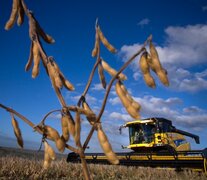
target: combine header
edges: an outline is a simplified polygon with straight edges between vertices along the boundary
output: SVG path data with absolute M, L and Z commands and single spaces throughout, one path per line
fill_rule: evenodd
M 127 123 L 120 127 L 120 134 L 123 127 L 129 129 L 129 140 L 130 144 L 127 146 L 122 146 L 122 148 L 126 148 L 134 151 L 123 153 L 125 152 L 116 153 L 120 161 L 120 165 L 134 166 L 163 167 L 167 167 L 174 168 L 178 170 L 188 168 L 202 171 L 207 172 L 207 148 L 203 150 L 191 150 L 190 143 L 186 141 L 185 136 L 193 138 L 195 142 L 199 144 L 199 136 L 177 129 L 173 126 L 171 121 L 163 118 L 148 118 L 150 119 L 138 120 L 132 121 Z M 86 153 L 85 156 L 88 163 L 96 163 L 109 164 L 106 157 L 104 153 Z M 77 162 L 81 160 L 78 155 L 74 153 L 69 153 L 67 160 L 69 162 Z

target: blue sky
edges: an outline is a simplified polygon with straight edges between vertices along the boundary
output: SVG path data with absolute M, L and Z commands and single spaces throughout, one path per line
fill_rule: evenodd
M 157 89 L 151 89 L 145 85 L 136 61 L 124 72 L 129 79 L 124 83 L 131 94 L 142 105 L 141 114 L 142 118 L 157 116 L 171 119 L 176 127 L 199 135 L 201 139 L 201 144 L 197 145 L 191 140 L 193 149 L 202 149 L 207 147 L 207 110 L 206 106 L 207 96 L 207 2 L 203 0 L 188 0 L 184 1 L 172 0 L 167 1 L 161 0 L 154 1 L 150 0 L 143 1 L 129 0 L 125 1 L 111 0 L 85 1 L 81 0 L 73 1 L 59 1 L 39 0 L 33 1 L 25 0 L 28 8 L 32 10 L 41 25 L 46 32 L 54 37 L 56 41 L 54 45 L 43 44 L 47 54 L 53 56 L 64 74 L 74 85 L 76 89 L 72 93 L 63 89 L 62 93 L 69 105 L 76 104 L 78 98 L 83 91 L 91 70 L 95 61 L 91 56 L 94 43 L 94 24 L 98 16 L 101 28 L 107 38 L 118 50 L 117 55 L 112 55 L 102 46 L 101 55 L 112 67 L 119 69 L 122 65 L 141 45 L 149 35 L 153 33 L 153 38 L 163 66 L 168 70 L 170 86 L 166 89 L 156 77 Z M 59 102 L 52 88 L 45 70 L 41 67 L 39 76 L 34 80 L 31 76 L 31 72 L 25 72 L 24 68 L 28 58 L 30 42 L 28 35 L 28 26 L 27 19 L 22 27 L 15 26 L 9 31 L 4 30 L 5 23 L 9 17 L 11 8 L 11 1 L 0 0 L 0 47 L 1 51 L 0 66 L 0 103 L 13 108 L 27 117 L 36 124 L 41 120 L 48 111 L 60 108 Z M 127 121 L 132 120 L 126 112 L 115 94 L 113 87 L 102 120 L 103 126 L 115 151 L 121 151 L 121 145 L 128 145 L 128 135 L 126 131 L 120 136 L 117 128 Z M 16 147 L 9 114 L 0 108 L 0 115 L 1 125 L 0 129 L 1 145 Z M 87 98 L 90 105 L 98 114 L 105 91 L 100 86 L 97 71 Z M 41 137 L 25 124 L 19 121 L 25 143 L 25 148 L 38 148 Z M 60 128 L 58 114 L 54 114 L 46 121 L 52 126 Z M 82 138 L 83 142 L 89 130 L 89 125 L 83 117 Z M 95 150 L 100 151 L 97 140 L 95 133 L 89 146 Z M 106 74 L 108 83 L 111 78 Z

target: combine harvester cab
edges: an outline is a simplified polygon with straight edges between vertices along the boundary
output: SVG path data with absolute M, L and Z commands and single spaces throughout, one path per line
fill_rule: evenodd
M 152 118 L 148 119 L 131 121 L 120 127 L 120 130 L 125 127 L 129 127 L 129 139 L 130 145 L 124 148 L 126 148 L 131 149 L 136 152 L 148 152 L 181 151 L 190 151 L 190 143 L 186 141 L 185 136 L 188 136 L 195 139 L 196 143 L 200 144 L 199 143 L 199 137 L 196 135 L 180 130 L 177 129 L 173 126 L 171 121 L 163 118 Z
M 116 153 L 119 159 L 121 165 L 133 166 L 156 167 L 165 167 L 174 168 L 177 170 L 185 169 L 185 168 L 207 172 L 207 148 L 203 150 L 191 150 L 190 143 L 186 140 L 185 136 L 193 138 L 195 142 L 199 144 L 199 136 L 192 134 L 188 132 L 177 129 L 173 126 L 171 121 L 163 118 L 150 118 L 141 120 L 136 120 L 126 123 L 120 127 L 120 133 L 121 133 L 122 128 L 128 128 L 129 132 L 129 146 L 122 146 L 122 148 L 131 150 L 128 152 L 118 152 Z M 94 163 L 109 164 L 106 157 L 104 153 L 86 153 L 85 157 L 88 163 Z M 70 162 L 79 162 L 80 160 L 79 156 L 74 153 L 69 153 L 67 161 Z

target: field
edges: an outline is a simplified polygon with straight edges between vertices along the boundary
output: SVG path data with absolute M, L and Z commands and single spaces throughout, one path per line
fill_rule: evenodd
M 66 161 L 66 155 L 58 155 L 58 158 L 52 164 L 51 168 L 48 170 L 42 170 L 43 156 L 43 152 L 39 152 L 26 150 L 20 150 L 9 148 L 0 148 L 0 179 L 19 179 L 78 179 L 82 179 L 82 172 L 80 164 L 68 164 Z M 202 173 L 188 171 L 176 172 L 173 170 L 158 169 L 137 167 L 112 166 L 106 165 L 96 165 L 90 164 L 89 167 L 93 179 L 128 179 L 132 180 L 139 179 L 149 179 L 151 180 L 156 179 L 161 179 L 192 180 L 202 180 L 207 179 L 207 177 Z

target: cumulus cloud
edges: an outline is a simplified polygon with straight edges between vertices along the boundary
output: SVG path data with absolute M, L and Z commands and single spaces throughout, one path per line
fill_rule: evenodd
M 86 98 L 87 102 L 90 104 L 96 104 L 97 100 L 97 98 L 88 94 L 87 93 Z
M 190 66 L 201 63 L 205 63 L 207 61 L 206 58 L 207 54 L 206 50 L 207 46 L 207 25 L 198 24 L 193 26 L 189 25 L 185 27 L 168 27 L 165 31 L 167 35 L 167 42 L 166 47 L 158 49 L 160 50 L 160 57 L 164 56 L 163 60 L 165 63 L 176 64 L 180 64 L 180 63 L 186 66 Z
M 93 88 L 92 86 L 91 90 L 96 91 L 103 91 L 104 90 L 102 84 L 100 83 L 96 84 L 93 84 Z
M 138 44 L 128 45 L 123 45 L 121 48 L 120 53 L 119 51 L 119 56 L 121 57 L 124 62 L 125 62 L 130 58 L 131 58 L 133 54 L 134 54 L 138 51 L 139 51 L 142 46 L 143 45 L 136 43 Z M 130 67 L 131 67 L 133 71 L 137 71 L 138 69 L 137 63 L 136 60 L 138 60 L 138 56 L 130 65 Z
M 185 67 L 189 67 L 197 64 L 206 63 L 207 61 L 206 56 L 207 58 L 207 25 L 193 25 L 195 26 L 188 25 L 190 26 L 182 27 L 174 27 L 172 26 L 165 29 L 165 32 L 167 36 L 165 44 L 163 47 L 157 45 L 156 47 L 160 57 L 162 63 L 169 65 L 181 65 Z M 122 55 L 123 59 L 124 60 L 128 58 L 138 50 L 141 46 L 142 45 L 138 43 L 136 44 L 130 45 L 126 45 L 122 46 L 120 54 Z
M 186 128 L 192 128 L 194 130 L 201 130 L 207 127 L 207 113 L 202 113 L 204 114 L 186 114 L 180 115 L 175 118 L 176 123 L 181 125 L 185 127 Z
M 126 114 L 124 114 L 116 112 L 112 112 L 109 116 L 110 119 L 115 120 L 122 120 L 126 122 L 131 120 L 132 119 L 130 115 Z
M 112 95 L 116 95 L 116 91 L 115 90 L 111 90 L 110 93 Z
M 172 98 L 164 99 L 151 96 L 144 96 L 143 98 L 137 97 L 134 98 L 136 101 L 140 103 L 142 108 L 141 107 L 141 112 L 142 116 L 147 117 L 167 117 L 173 117 L 177 115 L 178 114 L 176 110 L 173 109 L 173 107 L 174 107 L 181 104 L 183 102 L 178 98 Z
M 142 117 L 146 117 L 153 116 L 157 117 L 161 116 L 168 117 L 177 115 L 177 111 L 173 110 L 173 108 L 177 106 L 182 104 L 182 100 L 178 98 L 175 97 L 166 99 L 159 98 L 152 96 L 144 96 L 143 98 L 139 97 L 133 97 L 134 99 L 135 100 L 141 104 L 141 111 Z M 109 117 L 113 117 L 117 119 L 128 120 L 126 119 L 130 116 L 120 116 L 122 115 L 118 113 L 114 113 L 109 115 L 111 116 Z M 112 105 L 121 105 L 121 102 L 118 97 L 113 97 L 115 98 L 110 98 L 109 101 Z M 125 113 L 127 112 L 125 111 L 124 111 Z
M 148 25 L 150 21 L 148 18 L 145 18 L 143 19 L 136 24 L 143 27 L 144 25 Z
M 189 25 L 185 27 L 175 27 L 171 26 L 165 29 L 166 36 L 166 40 L 163 47 L 157 45 L 156 48 L 159 54 L 160 59 L 163 65 L 163 66 L 167 68 L 170 79 L 171 84 L 171 88 L 173 88 L 179 91 L 183 91 L 196 92 L 202 90 L 207 90 L 207 78 L 206 80 L 207 69 L 202 72 L 191 72 L 188 70 L 189 68 L 206 64 L 207 60 L 207 50 L 206 52 L 207 46 L 207 25 L 198 24 L 193 26 Z M 131 45 L 125 45 L 121 47 L 120 55 L 124 61 L 131 57 L 142 45 L 138 43 Z M 135 59 L 134 63 L 130 67 L 135 72 L 133 76 L 135 80 L 139 80 L 140 74 L 137 64 Z
M 203 71 L 195 74 L 195 77 L 200 78 L 206 78 L 207 76 L 207 69 Z
M 111 103 L 113 105 L 121 104 L 120 98 L 118 97 L 114 97 L 116 98 L 111 98 L 109 99 L 109 103 Z
M 190 113 L 194 114 L 195 113 L 199 113 L 203 112 L 203 110 L 196 106 L 189 106 L 191 107 L 187 107 L 183 109 L 183 112 L 186 113 Z
M 202 129 L 206 127 L 207 127 L 207 111 L 196 106 L 184 107 L 183 108 L 183 103 L 181 99 L 176 97 L 173 97 L 165 99 L 152 96 L 144 96 L 143 98 L 139 97 L 134 97 L 135 100 L 141 104 L 141 111 L 140 111 L 142 118 L 155 117 L 164 117 L 172 120 L 177 124 L 185 127 L 186 124 L 189 128 L 195 129 L 194 130 L 199 128 Z M 115 112 L 111 112 L 109 115 L 109 119 L 128 121 L 132 119 L 127 113 L 126 111 L 121 112 L 123 113 Z M 121 106 L 120 100 L 119 102 L 116 96 L 115 98 L 111 98 L 110 102 L 113 106 L 113 104 L 119 105 L 118 104 Z
M 191 128 L 191 129 L 196 130 L 200 129 L 201 130 L 206 128 L 207 126 L 207 111 L 196 106 L 194 106 L 186 107 L 182 108 L 183 104 L 182 105 L 182 100 L 176 97 L 172 98 L 164 99 L 151 96 L 146 96 L 143 98 L 136 98 L 136 99 L 142 106 L 142 112 L 144 116 L 149 117 L 149 114 L 152 118 L 153 116 L 169 118 L 170 119 L 175 123 L 180 126 Z
M 73 96 L 67 97 L 74 102 L 76 102 L 80 99 L 81 95 L 76 95 L 74 96 Z
M 192 73 L 189 71 L 181 68 L 175 69 L 177 68 L 170 68 L 169 71 L 169 75 L 171 83 L 171 88 L 172 88 L 178 91 L 187 91 L 192 93 L 207 89 L 207 78 L 206 80 L 207 74 L 207 69 L 198 73 Z

